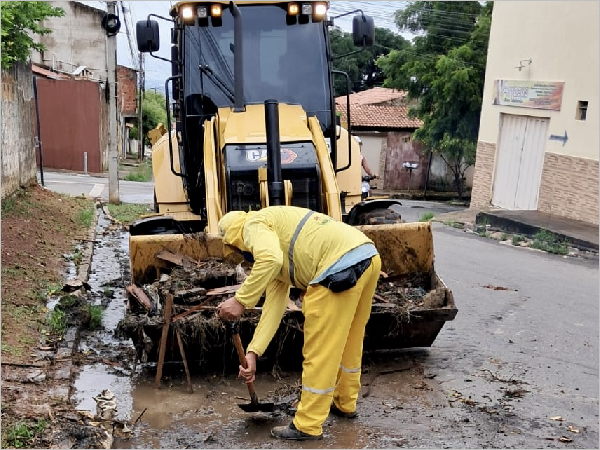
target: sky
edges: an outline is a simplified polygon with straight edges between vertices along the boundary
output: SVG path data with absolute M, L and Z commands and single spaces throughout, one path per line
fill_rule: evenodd
M 138 52 L 135 37 L 135 25 L 137 21 L 146 19 L 148 14 L 152 13 L 168 17 L 171 6 L 177 2 L 171 1 L 126 1 L 117 3 L 122 26 L 117 38 L 117 54 L 118 64 L 130 67 L 137 67 Z M 330 1 L 329 17 L 361 9 L 365 14 L 373 17 L 376 27 L 386 28 L 398 34 L 398 30 L 393 20 L 394 12 L 407 6 L 408 1 Z M 146 53 L 145 58 L 146 90 L 157 88 L 164 91 L 164 82 L 170 75 L 170 64 L 155 58 Z M 168 23 L 159 19 L 161 49 L 155 54 L 166 58 L 170 58 L 170 35 Z M 334 19 L 334 25 L 338 26 L 347 32 L 351 32 L 352 18 L 355 14 L 351 14 L 345 17 Z M 81 3 L 101 9 L 106 10 L 106 1 L 81 1 Z M 127 22 L 128 28 L 123 22 L 123 13 L 121 9 L 122 4 L 130 13 L 131 21 Z M 404 37 L 410 40 L 413 36 L 409 34 L 401 33 Z M 128 29 L 130 37 L 128 40 Z

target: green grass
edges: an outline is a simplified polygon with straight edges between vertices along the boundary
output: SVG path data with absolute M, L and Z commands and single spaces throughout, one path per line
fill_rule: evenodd
M 94 205 L 89 203 L 86 208 L 79 212 L 76 218 L 76 223 L 81 226 L 87 228 L 91 227 L 94 216 Z
M 46 289 L 46 295 L 55 295 L 62 291 L 62 287 L 63 287 L 61 283 L 52 282 L 48 282 L 48 285 Z
M 41 435 L 47 426 L 47 422 L 42 419 L 34 423 L 30 424 L 23 422 L 19 422 L 11 426 L 6 435 L 6 445 L 10 448 L 29 448 L 32 440 L 36 437 Z
M 459 222 L 455 221 L 444 221 L 443 224 L 449 226 L 456 228 L 463 228 L 463 224 Z
M 71 308 L 75 306 L 79 303 L 79 299 L 76 295 L 66 294 L 68 295 L 63 295 L 60 299 L 58 303 L 59 304 L 61 309 L 67 309 Z
M 147 182 L 152 180 L 152 170 L 151 161 L 146 160 L 140 164 L 128 173 L 123 179 L 127 181 Z
M 47 324 L 50 329 L 51 333 L 57 336 L 62 337 L 66 331 L 67 327 L 67 320 L 66 315 L 64 311 L 57 306 L 50 314 L 48 318 Z
M 500 239 L 501 241 L 505 241 L 509 238 L 508 237 L 507 233 L 502 233 Z
M 512 236 L 512 245 L 514 246 L 518 246 L 520 243 L 525 241 L 526 239 L 524 236 L 517 234 Z
M 9 344 L 5 343 L 0 344 L 1 348 L 1 352 L 9 354 L 13 356 L 21 356 L 22 354 L 22 350 Z
M 83 256 L 83 255 L 81 251 L 82 250 L 76 249 L 72 255 L 70 257 L 71 261 L 73 261 L 76 267 L 80 267 L 79 266 L 81 263 Z
M 90 330 L 100 329 L 102 326 L 103 307 L 98 305 L 89 305 L 88 310 L 90 314 L 90 319 L 89 326 Z
M 427 222 L 434 218 L 434 213 L 430 212 L 427 212 L 423 214 L 419 219 L 420 222 Z
M 549 253 L 564 255 L 568 254 L 568 248 L 567 244 L 551 232 L 541 229 L 543 230 L 538 231 L 534 237 L 531 247 L 537 249 L 545 251 Z
M 108 210 L 111 216 L 117 220 L 124 223 L 129 223 L 139 219 L 141 215 L 149 214 L 151 211 L 151 205 L 141 204 L 126 203 L 122 203 L 118 205 L 112 204 L 108 204 Z
M 33 206 L 26 190 L 21 188 L 19 191 L 5 199 L 2 200 L 1 205 L 1 211 L 2 215 L 9 215 L 12 213 L 25 213 L 29 212 L 32 206 Z
M 20 265 L 16 265 L 12 267 L 2 267 L 1 272 L 4 275 L 10 275 L 18 277 L 24 276 L 26 273 L 25 269 L 19 266 Z

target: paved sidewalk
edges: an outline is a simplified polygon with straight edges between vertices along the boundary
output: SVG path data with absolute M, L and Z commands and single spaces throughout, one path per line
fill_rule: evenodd
M 500 229 L 507 232 L 523 234 L 531 237 L 541 230 L 546 230 L 551 232 L 560 238 L 576 247 L 587 250 L 599 251 L 599 227 L 586 222 L 574 220 L 537 211 L 490 210 L 478 212 L 476 219 L 476 223 L 489 223 L 492 227 Z

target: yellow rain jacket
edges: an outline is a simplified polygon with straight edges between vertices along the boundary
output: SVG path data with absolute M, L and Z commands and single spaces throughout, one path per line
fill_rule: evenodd
M 259 356 L 263 354 L 277 329 L 287 304 L 290 285 L 305 290 L 313 279 L 332 265 L 348 252 L 361 245 L 373 242 L 361 232 L 353 227 L 333 219 L 325 214 L 315 212 L 299 230 L 293 250 L 294 281 L 290 277 L 290 269 L 289 256 L 290 244 L 300 222 L 310 211 L 304 208 L 289 206 L 272 206 L 253 212 L 234 211 L 226 214 L 219 222 L 219 231 L 225 245 L 234 247 L 244 252 L 252 253 L 254 260 L 252 271 L 235 295 L 236 299 L 247 308 L 255 307 L 265 291 L 269 290 L 263 309 L 260 322 L 252 341 L 248 348 Z

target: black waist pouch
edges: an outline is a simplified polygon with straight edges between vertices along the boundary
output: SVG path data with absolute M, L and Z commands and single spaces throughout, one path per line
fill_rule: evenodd
M 359 279 L 371 263 L 371 258 L 368 258 L 360 262 L 339 272 L 330 275 L 320 282 L 318 283 L 335 293 L 343 292 L 354 287 Z

